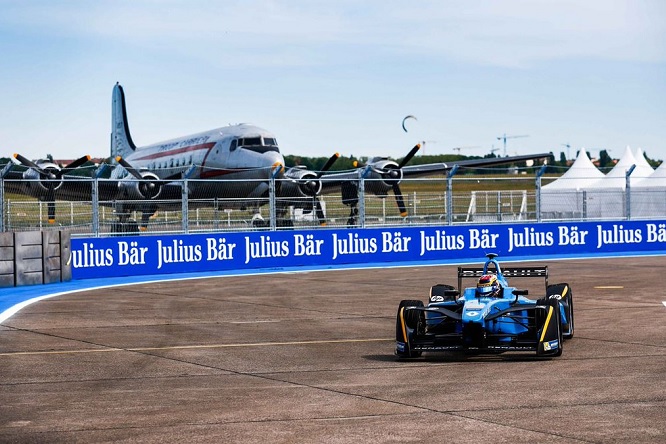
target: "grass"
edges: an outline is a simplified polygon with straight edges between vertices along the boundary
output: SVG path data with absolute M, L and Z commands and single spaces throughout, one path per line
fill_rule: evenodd
M 512 176 L 505 175 L 455 176 L 453 180 L 453 217 L 455 221 L 466 220 L 472 197 L 472 192 L 476 192 L 477 213 L 497 214 L 498 208 L 502 213 L 515 214 L 522 204 L 522 191 L 527 191 L 527 211 L 535 211 L 535 177 L 526 175 Z M 445 220 L 447 185 L 446 177 L 418 179 L 404 179 L 400 185 L 410 215 L 423 221 L 432 220 L 434 224 Z M 7 192 L 4 210 L 5 229 L 40 229 L 50 226 L 46 222 L 47 204 L 29 196 Z M 227 211 L 213 208 L 212 201 L 197 209 L 190 208 L 188 215 L 192 229 L 212 230 L 223 229 L 246 229 L 252 227 L 251 220 L 254 213 L 253 209 Z M 90 232 L 92 225 L 92 211 L 91 202 L 56 201 L 57 228 L 67 227 L 75 232 Z M 393 193 L 389 191 L 387 198 L 382 199 L 368 192 L 365 199 L 366 220 L 380 223 L 403 222 L 398 215 L 397 206 Z M 175 211 L 160 211 L 149 220 L 149 231 L 177 232 L 182 230 L 182 215 L 177 202 Z M 346 225 L 351 209 L 342 204 L 340 191 L 320 197 L 326 206 L 326 214 L 330 225 Z M 100 228 L 103 232 L 108 230 L 117 219 L 111 206 L 100 207 Z M 307 215 L 296 224 L 318 226 L 318 220 Z M 263 216 L 267 221 L 269 209 L 266 205 L 260 208 Z M 134 212 L 131 217 L 139 221 L 142 213 Z

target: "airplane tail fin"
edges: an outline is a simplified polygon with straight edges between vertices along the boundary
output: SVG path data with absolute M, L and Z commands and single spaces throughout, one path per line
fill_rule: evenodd
M 136 147 L 132 140 L 128 125 L 124 93 L 122 86 L 117 82 L 113 89 L 112 102 L 112 122 L 111 145 L 111 156 L 113 160 L 118 156 L 125 157 L 136 149 Z

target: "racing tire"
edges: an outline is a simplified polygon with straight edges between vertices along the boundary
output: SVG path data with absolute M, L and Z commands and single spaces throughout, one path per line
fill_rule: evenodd
M 396 321 L 396 349 L 395 354 L 400 358 L 416 358 L 421 356 L 423 352 L 417 351 L 412 351 L 410 345 L 411 337 L 414 333 L 419 334 L 424 334 L 425 328 L 425 315 L 423 311 L 409 310 L 404 315 L 404 321 L 406 328 L 403 332 L 401 313 L 404 307 L 424 307 L 423 301 L 418 300 L 402 300 L 399 304 Z M 412 331 L 411 335 L 408 331 L 407 328 Z M 407 333 L 407 338 L 404 337 Z
M 574 309 L 572 292 L 570 286 L 566 283 L 560 283 L 547 286 L 547 298 L 554 296 L 559 296 L 560 303 L 563 305 L 567 322 L 563 324 L 562 328 L 563 332 L 563 338 L 566 340 L 573 338 L 574 334 Z

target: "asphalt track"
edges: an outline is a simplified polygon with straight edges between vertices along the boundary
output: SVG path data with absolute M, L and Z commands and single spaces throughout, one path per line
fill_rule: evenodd
M 393 356 L 396 308 L 401 299 L 424 299 L 432 283 L 456 283 L 456 266 L 345 270 L 224 277 L 143 284 L 66 294 L 29 305 L 0 324 L 0 442 L 36 443 L 107 442 L 382 443 L 386 442 L 607 443 L 666 442 L 666 294 L 662 270 L 666 269 L 666 257 L 637 257 L 596 260 L 538 261 L 549 266 L 551 283 L 568 282 L 573 288 L 576 330 L 560 358 L 540 360 L 526 355 L 472 356 L 430 355 L 414 361 L 397 361 Z M 531 279 L 522 281 L 534 298 L 542 284 Z

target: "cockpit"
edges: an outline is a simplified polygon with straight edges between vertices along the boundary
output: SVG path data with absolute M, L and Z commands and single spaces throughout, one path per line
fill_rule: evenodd
M 276 139 L 272 137 L 266 137 L 258 136 L 256 137 L 235 138 L 231 141 L 230 150 L 232 152 L 238 148 L 245 149 L 259 153 L 271 152 L 270 151 L 279 153 L 279 150 Z

